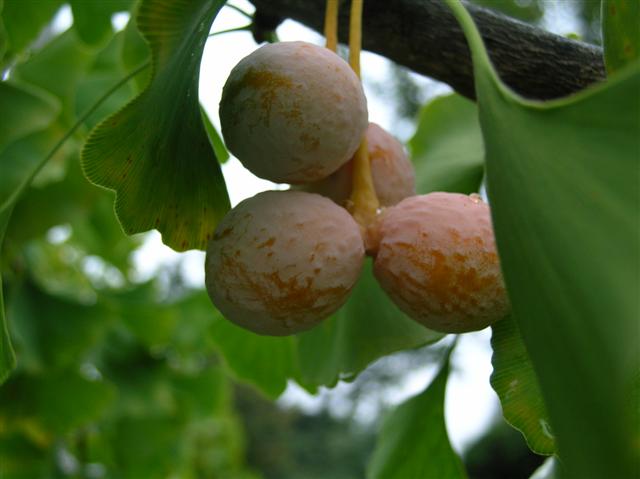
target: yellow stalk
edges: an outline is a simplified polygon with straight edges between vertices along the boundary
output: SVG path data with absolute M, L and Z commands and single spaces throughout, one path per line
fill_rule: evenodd
M 358 77 L 360 77 L 360 62 L 361 40 L 362 16 L 363 0 L 352 0 L 351 4 L 349 38 L 349 62 L 352 68 Z
M 338 9 L 339 7 L 338 0 L 327 0 L 326 6 L 325 17 L 324 34 L 326 38 L 326 48 L 334 52 L 337 52 L 337 43 L 338 21 L 337 23 L 338 15 Z
M 360 145 L 353 158 L 353 176 L 352 191 L 350 199 L 350 212 L 364 231 L 375 218 L 379 207 L 379 202 L 375 190 L 373 182 L 365 134 L 362 139 Z M 362 18 L 363 0 L 352 0 L 350 15 L 349 46 L 349 62 L 356 75 L 360 76 L 360 61 Z

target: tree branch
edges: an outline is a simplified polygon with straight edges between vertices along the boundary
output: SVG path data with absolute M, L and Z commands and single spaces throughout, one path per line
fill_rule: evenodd
M 521 95 L 537 99 L 548 99 L 566 96 L 606 77 L 601 48 L 561 37 L 474 5 L 465 4 L 478 26 L 496 68 L 504 82 Z M 364 7 L 363 34 L 363 48 L 388 58 L 415 71 L 446 83 L 459 93 L 469 98 L 475 98 L 471 60 L 466 40 L 454 17 L 441 0 L 367 0 Z M 324 0 L 251 0 L 259 12 L 294 19 L 320 32 L 323 26 Z M 348 33 L 348 14 L 347 1 L 342 0 L 340 12 L 340 40 L 345 43 Z

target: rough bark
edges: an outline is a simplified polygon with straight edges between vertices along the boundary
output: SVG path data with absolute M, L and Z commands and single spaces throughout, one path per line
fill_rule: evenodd
M 605 72 L 601 48 L 562 37 L 473 5 L 465 4 L 478 26 L 493 62 L 503 81 L 523 96 L 538 99 L 550 99 L 569 95 L 605 78 Z M 440 0 L 368 0 L 364 2 L 363 25 L 363 48 L 388 58 L 415 71 L 446 83 L 459 93 L 470 98 L 475 97 L 470 53 L 463 33 L 447 6 Z M 251 0 L 259 12 L 293 19 L 322 32 L 325 0 Z M 348 1 L 341 1 L 339 40 L 346 42 L 348 31 Z

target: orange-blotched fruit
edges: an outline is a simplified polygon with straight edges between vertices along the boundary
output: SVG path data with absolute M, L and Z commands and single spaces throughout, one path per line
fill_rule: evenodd
M 310 329 L 339 308 L 346 300 L 360 273 L 364 258 L 364 245 L 359 227 L 347 212 L 327 198 L 314 194 L 296 191 L 272 191 L 259 194 L 240 203 L 223 218 L 208 246 L 205 267 L 206 286 L 211 300 L 227 319 L 255 333 L 280 336 L 292 334 Z
M 369 123 L 366 133 L 367 147 L 369 156 L 374 187 L 381 206 L 385 207 L 394 205 L 407 197 L 415 195 L 415 170 L 401 143 L 384 129 L 375 123 Z M 323 180 L 301 186 L 303 190 L 317 193 L 330 198 L 340 205 L 344 205 L 349 198 L 352 190 L 353 174 L 353 160 L 352 160 Z
M 460 333 L 479 330 L 506 316 L 511 311 L 502 276 L 493 233 L 489 207 L 479 196 L 437 192 L 408 198 L 386 210 L 375 224 L 369 230 L 374 258 L 374 273 L 381 286 L 399 308 L 412 318 L 430 329 L 448 333 Z
M 223 89 L 219 112 L 223 137 L 228 148 L 246 167 L 256 175 L 274 182 L 298 184 L 319 180 L 334 172 L 353 156 L 367 127 L 367 104 L 361 82 L 346 62 L 330 50 L 304 42 L 280 42 L 263 46 L 240 61 L 232 70 Z

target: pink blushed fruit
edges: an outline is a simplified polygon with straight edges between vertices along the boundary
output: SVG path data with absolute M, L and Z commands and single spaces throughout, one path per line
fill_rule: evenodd
M 450 193 L 432 193 L 427 195 L 410 197 L 384 212 L 380 219 L 370 229 L 374 262 L 374 274 L 385 291 L 401 310 L 428 328 L 447 333 L 460 333 L 479 330 L 506 316 L 510 308 L 501 273 L 492 227 L 489 207 L 476 195 L 469 196 Z
M 227 319 L 256 333 L 268 335 L 289 335 L 312 328 L 339 308 L 346 300 L 360 273 L 364 257 L 364 247 L 359 227 L 346 211 L 320 195 L 294 191 L 272 191 L 261 193 L 240 203 L 223 218 L 208 246 L 205 267 L 206 288 L 213 302 Z
M 361 83 L 347 63 L 330 50 L 304 42 L 282 42 L 263 46 L 240 61 L 232 70 L 224 87 L 220 104 L 220 117 L 223 137 L 229 150 L 255 175 L 276 182 L 297 184 L 320 180 L 335 171 L 353 156 L 367 127 L 367 103 Z

